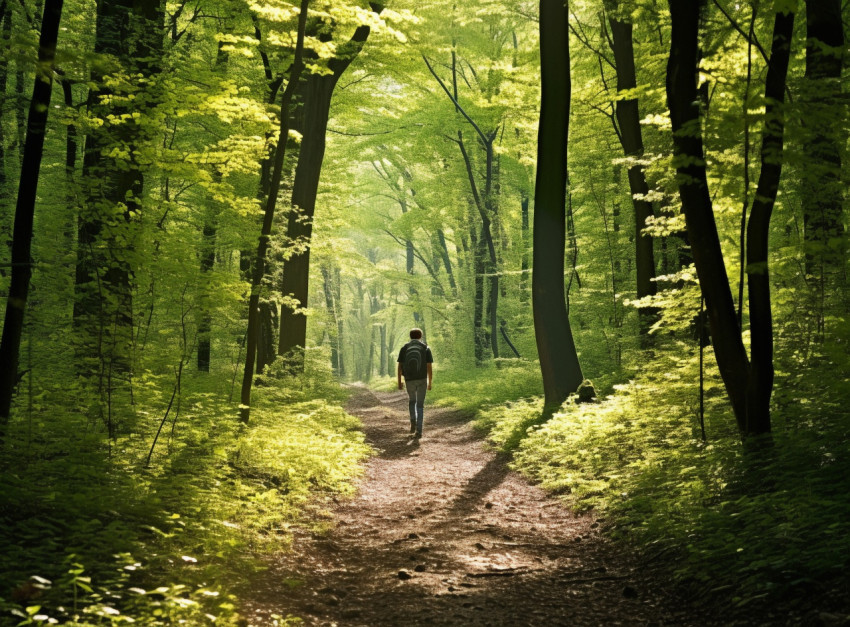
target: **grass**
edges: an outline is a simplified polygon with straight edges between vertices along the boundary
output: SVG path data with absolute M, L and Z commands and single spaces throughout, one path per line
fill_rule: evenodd
M 263 557 L 288 547 L 292 525 L 322 524 L 304 516 L 304 505 L 320 494 L 349 492 L 369 451 L 357 420 L 342 411 L 345 394 L 329 377 L 312 372 L 305 379 L 269 379 L 256 391 L 250 424 L 240 425 L 232 402 L 210 389 L 210 381 L 201 375 L 184 381 L 182 412 L 173 430 L 169 420 L 148 467 L 144 463 L 163 408 L 144 396 L 145 385 L 140 383 L 137 415 L 123 417 L 135 427 L 110 442 L 84 414 L 50 396 L 63 390 L 45 390 L 44 411 L 29 423 L 15 422 L 0 463 L 0 564 L 0 625 L 54 622 L 67 625 L 169 624 L 238 624 L 238 598 L 265 567 Z
M 707 442 L 701 440 L 697 409 L 695 361 L 683 349 L 682 356 L 647 369 L 637 379 L 618 386 L 599 403 L 578 405 L 569 400 L 547 423 L 540 420 L 542 404 L 539 398 L 496 404 L 479 412 L 477 422 L 497 447 L 514 452 L 514 466 L 579 511 L 593 509 L 602 517 L 609 535 L 636 543 L 648 558 L 660 558 L 675 566 L 675 578 L 691 594 L 729 593 L 738 608 L 756 601 L 782 600 L 804 607 L 810 597 L 847 589 L 846 570 L 850 557 L 850 451 L 850 417 L 840 401 L 849 393 L 843 384 L 818 393 L 798 387 L 790 394 L 787 380 L 778 379 L 775 399 L 773 447 L 745 456 L 716 372 L 709 372 L 706 411 Z

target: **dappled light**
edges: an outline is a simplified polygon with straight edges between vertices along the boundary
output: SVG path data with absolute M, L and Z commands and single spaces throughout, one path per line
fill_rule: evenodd
M 844 625 L 850 623 L 847 564 L 850 547 L 850 227 L 847 210 L 849 2 L 842 0 L 96 0 L 0 0 L 0 627 L 11 625 L 564 625 Z

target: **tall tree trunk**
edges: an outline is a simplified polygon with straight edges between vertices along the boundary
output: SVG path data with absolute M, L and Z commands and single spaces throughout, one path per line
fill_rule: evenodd
M 327 64 L 332 74 L 309 74 L 300 86 L 303 117 L 301 146 L 293 185 L 292 200 L 293 208 L 287 224 L 287 238 L 304 246 L 303 251 L 293 254 L 284 262 L 281 294 L 298 302 L 297 309 L 285 305 L 281 311 L 278 355 L 289 357 L 295 371 L 303 370 L 303 352 L 306 345 L 306 327 L 307 319 L 303 312 L 308 305 L 310 255 L 310 243 L 312 235 L 312 224 L 325 149 L 326 136 L 331 100 L 335 86 L 342 75 L 362 49 L 370 33 L 370 27 L 365 25 L 357 28 L 348 43 L 338 47 L 338 55 Z M 370 3 L 371 10 L 379 14 L 383 9 L 383 5 Z
M 747 393 L 748 399 L 745 435 L 757 435 L 770 432 L 771 426 L 769 406 L 774 381 L 773 352 L 773 339 L 768 252 L 770 218 L 778 191 L 782 167 L 784 131 L 784 94 L 793 34 L 794 12 L 776 14 L 765 88 L 766 109 L 761 151 L 761 172 L 747 227 L 747 243 L 746 250 L 751 336 L 751 361 Z
M 2 0 L 0 3 L 0 37 L 2 37 L 2 49 L 7 51 L 11 38 L 11 9 L 8 4 L 8 0 Z M 7 181 L 6 164 L 5 124 L 0 124 L 0 199 L 5 199 L 6 195 L 6 185 Z M 7 97 L 7 92 L 9 72 L 8 62 L 4 62 L 0 67 L 0 110 L 5 109 Z
M 202 231 L 202 241 L 200 247 L 200 271 L 204 285 L 201 288 L 202 292 L 199 302 L 197 341 L 197 369 L 202 372 L 209 372 L 211 359 L 211 346 L 212 314 L 210 310 L 210 299 L 207 291 L 208 277 L 214 268 L 219 208 L 216 205 L 216 199 L 210 199 L 211 206 L 204 213 L 204 221 Z M 229 54 L 226 50 L 223 42 L 219 42 L 215 65 L 216 69 L 223 70 L 227 65 L 229 58 Z M 222 180 L 222 174 L 219 168 L 215 167 L 213 171 L 213 179 L 219 184 Z
M 474 282 L 473 327 L 475 343 L 475 357 L 477 365 L 483 364 L 487 345 L 488 344 L 486 327 L 484 323 L 484 277 L 486 270 L 484 259 L 484 245 L 483 238 L 473 234 L 474 248 L 473 252 L 474 258 L 473 262 Z
M 334 291 L 331 272 L 329 268 L 323 265 L 321 269 L 323 280 L 323 288 L 326 304 L 326 308 L 331 317 L 334 328 L 334 332 L 329 332 L 331 347 L 331 363 L 333 371 L 336 376 L 340 376 L 340 346 L 339 325 L 340 323 Z
M 522 247 L 521 264 L 520 289 L 520 302 L 525 303 L 528 301 L 529 293 L 528 287 L 529 257 L 530 244 L 529 239 L 529 214 L 530 200 L 527 190 L 521 190 L 521 243 Z
M 844 35 L 840 0 L 806 0 L 807 37 L 805 77 L 802 101 L 805 113 L 802 176 L 802 198 L 806 255 L 806 273 L 813 276 L 822 294 L 826 290 L 826 278 L 840 269 L 843 263 L 842 227 L 841 142 L 842 107 L 841 94 L 842 90 L 841 79 Z
M 86 199 L 79 213 L 74 318 L 83 344 L 81 354 L 94 354 L 109 363 L 109 369 L 129 373 L 132 342 L 132 265 L 123 251 L 132 246 L 131 224 L 141 209 L 144 178 L 143 170 L 136 157 L 139 147 L 153 138 L 143 125 L 108 122 L 87 135 L 83 165 Z M 95 41 L 95 54 L 113 57 L 121 64 L 120 70 L 150 77 L 159 71 L 163 44 L 164 12 L 162 0 L 101 0 L 97 6 Z M 97 86 L 89 91 L 89 111 L 92 116 L 105 119 L 131 112 L 127 105 L 115 105 L 103 102 L 114 93 L 106 84 L 100 69 L 92 72 L 92 82 Z M 118 165 L 106 153 L 117 144 L 129 151 L 129 158 Z
M 632 23 L 617 18 L 618 0 L 607 0 L 606 4 L 609 11 L 609 23 L 612 36 L 612 48 L 616 66 L 618 99 L 616 105 L 616 116 L 619 127 L 619 137 L 625 156 L 632 160 L 628 168 L 628 178 L 634 211 L 635 227 L 635 260 L 637 297 L 642 298 L 656 294 L 654 251 L 652 238 L 642 232 L 649 217 L 653 216 L 652 204 L 646 200 L 649 189 L 644 169 L 640 162 L 644 154 L 638 99 L 621 97 L 620 93 L 637 87 L 632 31 Z M 654 310 L 643 307 L 640 311 L 641 333 L 646 334 L 658 313 Z
M 457 64 L 456 53 L 452 51 L 452 77 L 453 93 L 435 71 L 425 55 L 421 55 L 429 71 L 455 106 L 456 112 L 460 113 L 473 128 L 485 153 L 484 190 L 480 191 L 473 169 L 472 161 L 466 147 L 462 131 L 458 129 L 456 142 L 461 152 L 475 205 L 482 221 L 482 237 L 487 246 L 489 261 L 490 286 L 487 313 L 489 328 L 486 334 L 494 358 L 499 358 L 498 331 L 499 261 L 493 235 L 492 220 L 497 217 L 497 205 L 494 201 L 498 193 L 494 167 L 495 163 L 493 144 L 499 132 L 499 128 L 485 133 L 460 105 L 457 99 Z
M 197 367 L 199 371 L 209 372 L 211 357 L 211 333 L 212 317 L 209 310 L 209 297 L 206 293 L 206 284 L 201 287 L 204 292 L 201 297 L 199 305 L 200 312 L 198 326 Z M 200 248 L 200 269 L 202 277 L 210 274 L 214 267 L 215 261 L 215 242 L 217 229 L 214 216 L 206 215 L 202 231 L 202 240 Z M 209 280 L 203 277 L 205 283 Z
M 18 363 L 25 311 L 32 271 L 31 247 L 37 190 L 53 81 L 54 61 L 63 0 L 47 0 L 43 17 L 39 42 L 38 64 L 30 107 L 22 160 L 13 234 L 11 281 L 6 305 L 3 331 L 0 340 L 0 441 L 4 438 L 9 417 L 14 389 L 18 380 Z
M 240 417 L 243 422 L 248 423 L 250 416 L 251 394 L 257 350 L 260 339 L 260 298 L 265 270 L 265 262 L 282 175 L 290 127 L 289 111 L 293 95 L 304 67 L 303 56 L 304 42 L 309 0 L 301 0 L 294 60 L 290 70 L 289 80 L 282 96 L 279 131 L 274 156 L 273 170 L 270 178 L 263 223 L 253 267 L 251 291 L 249 299 L 248 316 L 248 326 L 246 336 L 246 359 L 243 374 L 240 403 Z
M 535 333 L 544 387 L 544 401 L 547 412 L 553 411 L 572 393 L 576 391 L 583 378 L 567 314 L 564 280 L 566 232 L 567 151 L 571 89 L 568 24 L 569 10 L 565 0 L 540 0 L 541 109 L 538 136 L 537 167 L 533 232 L 532 285 L 532 298 Z
M 438 247 L 438 252 L 443 262 L 443 264 L 446 270 L 449 283 L 453 296 L 457 296 L 457 286 L 451 261 L 447 245 L 445 234 L 442 229 L 437 229 Z
M 667 70 L 666 89 L 673 131 L 674 163 L 677 169 L 679 190 L 686 221 L 687 233 L 707 310 L 716 359 L 741 433 L 746 431 L 747 383 L 749 363 L 738 326 L 735 308 L 725 267 L 707 182 L 697 87 L 698 38 L 701 3 L 690 0 L 668 0 L 672 22 L 670 52 Z

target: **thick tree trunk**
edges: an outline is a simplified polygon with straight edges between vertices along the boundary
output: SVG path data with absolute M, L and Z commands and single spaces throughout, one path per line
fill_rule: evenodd
M 141 209 L 144 180 L 143 169 L 136 159 L 136 151 L 144 143 L 153 139 L 141 125 L 108 123 L 87 135 L 83 165 L 86 201 L 79 214 L 74 314 L 74 321 L 81 333 L 81 356 L 97 355 L 109 364 L 108 368 L 122 372 L 129 371 L 133 331 L 132 324 L 132 286 L 133 268 L 125 251 L 132 246 L 131 223 Z M 117 58 L 123 71 L 136 72 L 148 77 L 157 74 L 162 53 L 164 20 L 163 3 L 159 0 L 101 0 L 97 6 L 94 53 Z M 89 113 L 96 117 L 120 116 L 131 111 L 126 107 L 101 102 L 113 93 L 104 81 L 104 76 L 97 71 L 92 71 L 92 82 L 97 86 L 89 92 Z M 118 166 L 106 153 L 117 144 L 130 151 L 129 158 Z
M 644 155 L 638 98 L 623 98 L 617 97 L 616 114 L 620 132 L 619 137 L 625 156 L 634 160 L 628 167 L 628 180 L 634 209 L 636 288 L 638 299 L 656 294 L 654 251 L 652 237 L 642 234 L 647 218 L 653 216 L 652 204 L 645 199 L 649 189 L 643 166 L 638 162 Z M 637 85 L 632 33 L 632 24 L 618 19 L 611 13 L 609 20 L 616 68 L 618 92 L 635 89 Z M 640 310 L 641 332 L 646 333 L 657 315 L 655 310 L 644 308 Z M 610 10 L 616 11 L 618 2 L 612 0 L 606 3 Z
M 6 151 L 5 134 L 5 124 L 0 123 L 0 202 L 5 202 L 7 195 Z M 0 36 L 2 36 L 4 50 L 8 46 L 11 38 L 11 9 L 8 5 L 8 0 L 0 2 Z M 0 107 L 5 108 L 7 96 L 8 76 L 9 73 L 8 62 L 4 62 L 0 67 Z
M 250 416 L 251 392 L 258 345 L 260 341 L 260 298 L 265 268 L 265 259 L 271 233 L 278 195 L 280 187 L 290 125 L 289 112 L 291 101 L 304 66 L 303 57 L 304 42 L 309 0 L 301 0 L 294 60 L 290 70 L 289 80 L 282 96 L 279 133 L 275 151 L 273 169 L 270 179 L 263 222 L 256 255 L 253 266 L 251 293 L 249 298 L 248 325 L 246 336 L 246 357 L 241 392 L 240 417 L 243 422 L 248 423 Z
M 751 335 L 751 360 L 747 394 L 747 416 L 744 433 L 748 436 L 768 433 L 771 429 L 769 404 L 774 381 L 773 352 L 773 337 L 768 256 L 769 229 L 771 216 L 780 183 L 783 155 L 784 127 L 784 94 L 793 34 L 794 12 L 776 14 L 765 88 L 766 109 L 761 151 L 761 171 L 748 225 L 746 253 Z
M 276 354 L 275 334 L 277 318 L 277 309 L 274 303 L 267 300 L 261 300 L 259 304 L 258 315 L 259 335 L 257 347 L 256 374 L 262 374 L 267 366 L 274 361 Z
M 842 201 L 843 192 L 841 184 L 841 108 L 846 105 L 841 102 L 841 79 L 844 36 L 840 0 L 806 0 L 807 38 L 805 77 L 802 101 L 804 105 L 804 142 L 802 174 L 802 198 L 806 252 L 806 273 L 813 276 L 823 291 L 825 277 L 839 269 L 842 263 Z
M 540 0 L 541 109 L 539 125 L 534 219 L 533 223 L 532 298 L 536 338 L 544 389 L 544 402 L 548 412 L 554 411 L 572 393 L 576 391 L 583 377 L 568 319 L 564 283 L 566 228 L 567 153 L 571 89 L 568 22 L 568 7 L 564 0 Z
M 63 0 L 47 0 L 43 17 L 39 42 L 38 65 L 29 112 L 24 148 L 13 232 L 11 282 L 6 305 L 3 331 L 0 340 L 0 441 L 4 438 L 10 413 L 13 394 L 18 380 L 18 363 L 25 311 L 32 271 L 31 247 L 36 199 L 45 134 L 53 81 L 54 61 Z
M 287 226 L 287 236 L 290 241 L 297 242 L 304 246 L 304 250 L 294 254 L 285 261 L 283 269 L 282 294 L 297 301 L 297 309 L 286 305 L 281 310 L 278 354 L 289 358 L 296 372 L 303 369 L 303 352 L 306 345 L 306 327 L 307 319 L 303 312 L 308 305 L 310 255 L 310 244 L 312 233 L 312 223 L 324 155 L 330 104 L 334 89 L 340 77 L 358 55 L 370 33 L 370 26 L 359 26 L 348 43 L 339 47 L 337 57 L 329 61 L 328 66 L 332 73 L 328 75 L 311 74 L 306 77 L 301 85 L 303 121 L 301 146 L 293 185 L 292 200 L 293 207 Z M 384 6 L 374 3 L 369 3 L 372 10 L 379 14 Z
M 667 70 L 667 95 L 673 131 L 674 151 L 674 163 L 677 169 L 679 190 L 687 226 L 687 232 L 702 291 L 705 298 L 716 359 L 741 433 L 746 432 L 748 360 L 741 336 L 724 262 L 707 182 L 697 88 L 697 71 L 700 3 L 689 0 L 669 0 L 672 23 L 670 55 Z

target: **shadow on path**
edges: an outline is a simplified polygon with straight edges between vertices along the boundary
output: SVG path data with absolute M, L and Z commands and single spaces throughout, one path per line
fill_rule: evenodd
M 353 395 L 348 411 L 361 417 L 368 440 L 378 453 L 368 463 L 356 497 L 332 507 L 336 526 L 325 535 L 296 532 L 292 551 L 274 563 L 245 613 L 255 625 L 272 624 L 271 615 L 296 615 L 311 625 L 494 625 L 567 625 L 706 624 L 689 621 L 683 609 L 675 608 L 665 594 L 666 587 L 639 570 L 632 558 L 600 536 L 592 516 L 576 516 L 507 468 L 507 459 L 485 449 L 468 424 L 470 416 L 451 410 L 426 406 L 425 435 L 421 443 L 408 437 L 407 396 L 403 393 L 373 393 L 363 390 L 370 398 Z

